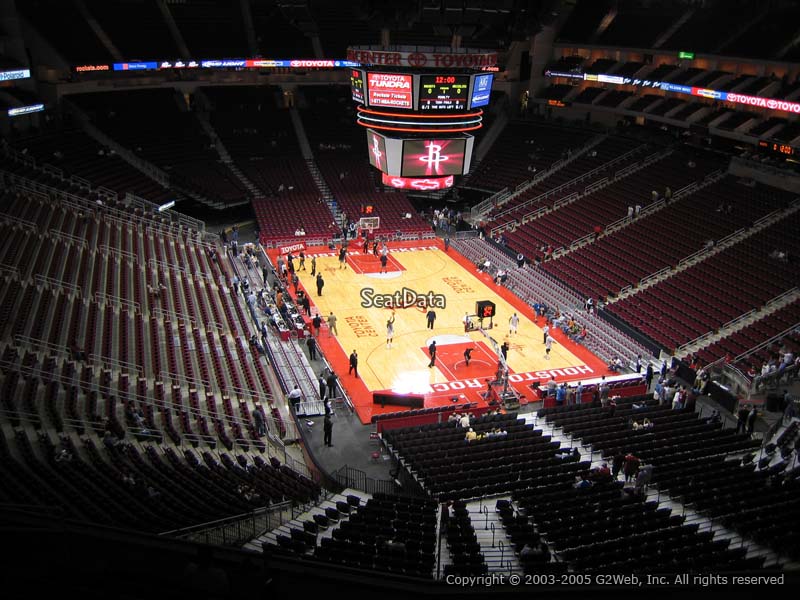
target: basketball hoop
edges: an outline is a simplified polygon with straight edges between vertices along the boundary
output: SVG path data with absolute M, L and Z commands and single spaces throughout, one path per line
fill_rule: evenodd
M 367 232 L 368 237 L 369 235 L 371 238 L 375 230 L 379 229 L 380 223 L 380 217 L 362 217 L 359 221 L 359 228 Z

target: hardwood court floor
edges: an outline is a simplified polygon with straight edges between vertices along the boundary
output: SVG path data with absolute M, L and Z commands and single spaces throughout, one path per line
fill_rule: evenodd
M 455 394 L 463 394 L 471 400 L 479 399 L 479 393 L 485 389 L 485 379 L 496 373 L 497 357 L 491 341 L 478 331 L 464 332 L 464 314 L 474 314 L 476 300 L 491 300 L 497 305 L 494 326 L 488 333 L 499 345 L 508 340 L 510 349 L 507 360 L 515 387 L 530 397 L 529 385 L 534 381 L 547 381 L 552 374 L 557 380 L 596 377 L 606 372 L 605 364 L 582 346 L 572 343 L 558 330 L 550 355 L 546 358 L 542 329 L 534 322 L 532 309 L 506 289 L 495 285 L 489 276 L 478 272 L 474 265 L 453 250 L 445 252 L 438 239 L 421 242 L 398 242 L 391 245 L 388 273 L 380 273 L 380 259 L 351 246 L 346 268 L 342 269 L 335 252 L 325 248 L 307 248 L 306 270 L 298 273 L 302 286 L 311 294 L 313 314 L 317 309 L 324 317 L 333 312 L 337 317 L 338 335 L 333 335 L 323 326 L 320 345 L 350 393 L 362 419 L 367 423 L 373 412 L 390 412 L 398 407 L 381 408 L 372 404 L 371 392 L 382 390 L 426 395 L 426 407 L 447 401 Z M 427 328 L 426 309 L 416 306 L 395 309 L 394 338 L 390 349 L 386 342 L 387 321 L 393 312 L 379 303 L 389 296 L 404 296 L 406 301 L 432 293 L 441 297 L 445 308 L 435 307 L 436 319 L 432 330 Z M 322 296 L 316 295 L 316 285 L 309 268 L 311 255 L 317 255 L 317 270 L 322 273 L 325 283 Z M 348 373 L 348 357 L 353 350 L 357 351 L 359 379 Z M 435 368 L 429 368 L 428 346 L 435 338 L 438 348 Z M 509 319 L 515 311 L 519 316 L 518 334 L 509 335 Z M 463 353 L 468 345 L 474 348 L 470 365 L 466 366 Z M 370 298 L 378 300 L 365 307 Z

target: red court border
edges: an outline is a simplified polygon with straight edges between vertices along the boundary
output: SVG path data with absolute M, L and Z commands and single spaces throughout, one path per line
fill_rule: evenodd
M 372 401 L 372 393 L 385 390 L 369 390 L 361 379 L 348 374 L 350 350 L 343 348 L 336 337 L 329 332 L 323 316 L 323 325 L 318 341 L 319 346 L 347 391 L 362 423 L 369 424 L 372 415 L 397 412 L 401 407 L 388 405 L 383 408 Z M 477 271 L 477 265 L 450 247 L 446 254 L 463 268 L 477 277 L 490 291 L 506 300 L 519 314 L 538 324 L 541 318 L 537 318 L 532 307 L 505 287 L 496 285 L 489 274 Z M 557 328 L 550 333 L 557 342 L 565 347 L 593 371 L 592 375 L 558 376 L 557 381 L 592 379 L 611 374 L 604 362 L 585 347 L 571 340 Z M 456 396 L 459 402 L 470 401 L 482 406 L 487 405 L 481 394 L 485 389 L 485 385 L 477 388 L 467 388 L 458 390 L 436 391 L 425 395 L 425 408 L 449 404 Z M 443 240 L 438 239 L 387 242 L 389 249 L 396 248 L 427 248 L 435 246 L 444 252 Z M 528 387 L 532 381 L 509 384 L 524 396 L 523 402 L 534 401 L 533 394 Z M 339 252 L 331 250 L 326 246 L 304 248 L 306 255 L 322 254 L 335 257 Z M 502 333 L 492 337 L 505 338 L 505 320 L 495 322 L 495 329 Z M 274 266 L 279 254 L 278 249 L 264 249 Z M 317 311 L 314 301 L 315 293 L 309 293 L 313 315 Z M 307 328 L 311 329 L 310 318 L 303 315 Z M 286 286 L 292 296 L 292 286 Z M 301 282 L 300 287 L 307 292 Z

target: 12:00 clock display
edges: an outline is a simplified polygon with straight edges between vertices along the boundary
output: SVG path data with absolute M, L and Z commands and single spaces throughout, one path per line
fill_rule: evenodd
M 422 75 L 420 78 L 419 111 L 447 111 L 466 110 L 469 84 L 469 76 L 455 75 Z

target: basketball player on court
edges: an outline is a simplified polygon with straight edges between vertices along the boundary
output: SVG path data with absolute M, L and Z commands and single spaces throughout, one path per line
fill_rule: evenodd
M 550 354 L 552 346 L 552 344 L 556 341 L 553 337 L 548 334 L 546 334 L 545 343 L 545 347 L 546 353 L 545 358 L 550 361 Z
M 517 334 L 519 318 L 516 312 L 509 318 L 509 334 Z
M 387 322 L 387 348 L 391 350 L 392 339 L 393 341 L 394 329 L 395 314 L 393 310 L 391 317 Z

